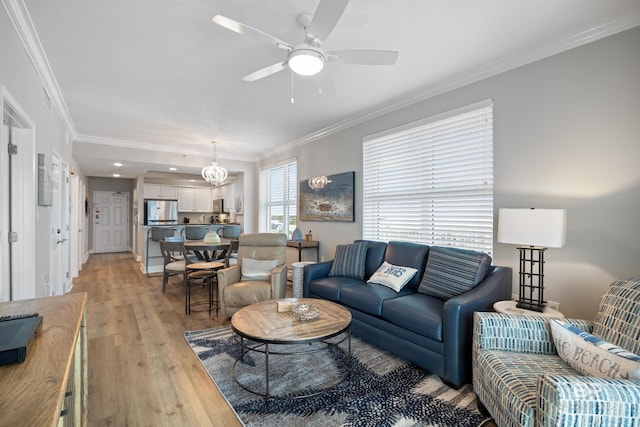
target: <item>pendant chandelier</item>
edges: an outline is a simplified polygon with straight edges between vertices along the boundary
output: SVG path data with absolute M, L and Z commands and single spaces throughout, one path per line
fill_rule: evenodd
M 327 177 L 328 176 L 320 176 L 318 177 L 314 177 L 309 179 L 308 184 L 310 188 L 317 191 L 324 188 L 325 186 L 331 182 Z
M 221 185 L 227 177 L 227 170 L 217 164 L 216 147 L 216 142 L 212 141 L 214 149 L 213 160 L 211 165 L 203 168 L 201 174 L 204 179 L 210 184 L 215 187 Z

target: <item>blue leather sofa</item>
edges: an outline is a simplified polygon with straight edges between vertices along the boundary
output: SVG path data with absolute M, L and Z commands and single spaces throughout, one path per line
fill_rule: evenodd
M 350 310 L 353 318 L 351 330 L 353 334 L 409 361 L 441 377 L 444 382 L 457 388 L 471 381 L 473 314 L 477 311 L 493 311 L 492 304 L 497 301 L 511 298 L 512 268 L 488 265 L 488 273 L 478 284 L 469 291 L 445 300 L 417 291 L 426 271 L 430 247 L 425 245 L 407 242 L 384 242 L 368 241 L 365 264 L 365 276 L 362 280 L 351 277 L 329 276 L 334 260 L 304 266 L 303 297 L 326 299 L 341 304 Z M 417 269 L 415 276 L 398 292 L 386 286 L 366 282 L 377 270 L 384 261 L 397 266 L 403 266 Z M 454 254 L 457 249 L 449 248 Z

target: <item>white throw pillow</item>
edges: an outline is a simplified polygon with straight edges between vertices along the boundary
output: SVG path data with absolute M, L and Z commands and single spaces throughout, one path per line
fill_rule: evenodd
M 393 265 L 385 261 L 371 277 L 367 282 L 379 284 L 386 286 L 398 292 L 407 284 L 416 273 L 418 269 L 407 267 Z
M 574 369 L 584 375 L 604 378 L 640 380 L 640 356 L 616 346 L 576 327 L 557 319 L 551 319 L 550 324 L 553 338 L 559 356 Z
M 259 281 L 270 280 L 271 272 L 277 265 L 277 260 L 257 260 L 249 258 L 242 258 L 241 269 L 241 281 Z

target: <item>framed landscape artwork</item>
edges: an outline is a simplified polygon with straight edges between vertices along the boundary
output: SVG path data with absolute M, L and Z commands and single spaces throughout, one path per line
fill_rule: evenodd
M 354 222 L 354 182 L 355 172 L 346 172 L 334 175 L 315 177 L 300 181 L 299 195 L 299 219 L 303 221 L 321 221 Z

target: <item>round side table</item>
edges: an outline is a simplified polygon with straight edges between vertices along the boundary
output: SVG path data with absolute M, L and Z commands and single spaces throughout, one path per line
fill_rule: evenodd
M 546 307 L 544 312 L 538 312 L 536 311 L 518 308 L 516 306 L 516 301 L 499 301 L 494 303 L 493 307 L 496 312 L 510 314 L 531 315 L 547 317 L 564 318 L 564 314 L 559 311 Z
M 201 305 L 208 305 L 208 310 L 210 314 L 214 306 L 217 312 L 219 304 L 214 298 L 214 284 L 217 288 L 216 270 L 224 268 L 224 263 L 211 261 L 205 262 L 194 263 L 186 265 L 185 278 L 185 314 L 190 314 L 193 307 Z M 191 302 L 191 288 L 194 280 L 201 280 L 203 285 L 208 286 L 208 301 Z
M 315 262 L 296 262 L 292 264 L 293 273 L 292 274 L 292 294 L 293 298 L 303 298 L 303 284 L 304 266 L 310 264 L 315 264 Z

